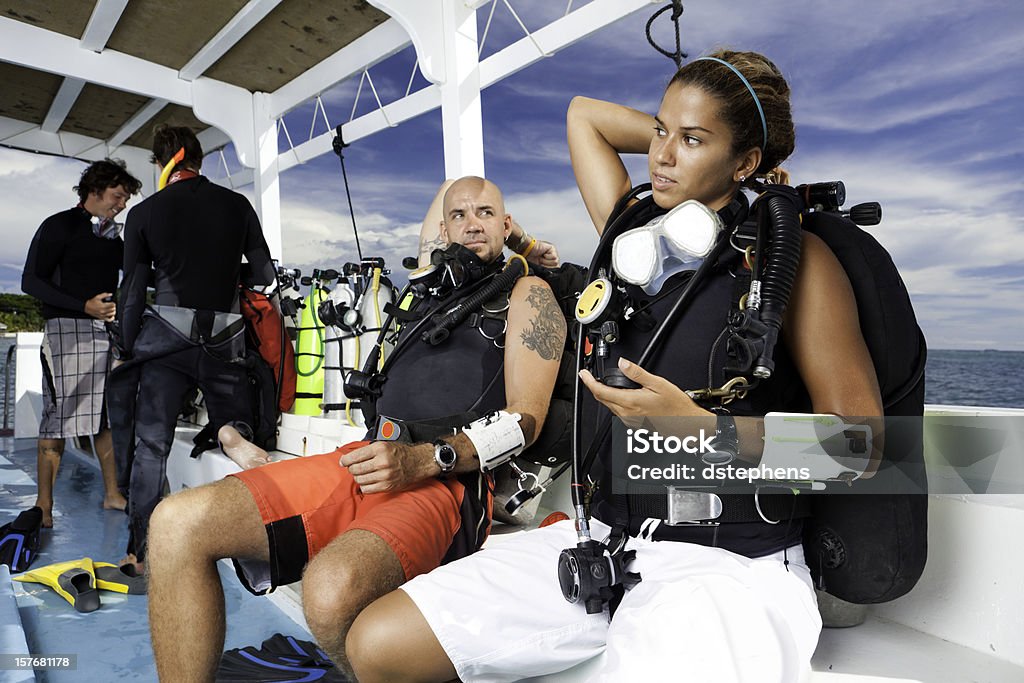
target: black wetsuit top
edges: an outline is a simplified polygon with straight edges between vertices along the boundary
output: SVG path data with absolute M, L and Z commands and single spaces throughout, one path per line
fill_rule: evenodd
M 201 176 L 173 183 L 133 208 L 128 215 L 125 231 L 125 276 L 122 285 L 122 300 L 119 310 L 124 349 L 130 350 L 140 328 L 147 284 L 152 273 L 156 304 L 210 311 L 237 312 L 238 286 L 243 254 L 251 266 L 256 284 L 271 284 L 274 276 L 270 255 L 258 218 L 250 203 L 243 195 L 217 185 Z
M 505 351 L 465 321 L 452 329 L 449 338 L 435 347 L 418 339 L 402 340 L 402 344 L 409 344 L 391 368 L 376 407 L 379 414 L 403 420 L 430 420 L 471 411 L 480 415 L 505 408 L 506 404 L 503 364 Z M 498 343 L 503 343 L 503 320 L 485 319 L 482 323 L 488 336 L 495 337 Z M 438 302 L 429 298 L 417 307 L 421 311 L 432 311 Z M 407 323 L 402 334 L 407 334 L 413 329 L 414 323 Z
M 93 233 L 90 214 L 82 207 L 74 207 L 49 217 L 40 226 L 31 242 L 22 278 L 22 291 L 42 301 L 42 315 L 47 319 L 62 317 L 87 319 L 91 317 L 84 310 L 85 302 L 99 293 L 116 291 L 125 243 L 120 238 L 110 239 L 98 237 Z
M 648 369 L 686 390 L 721 386 L 727 379 L 724 372 L 727 336 L 725 330 L 735 291 L 735 282 L 731 273 L 737 261 L 730 255 L 729 261 L 714 268 L 690 306 L 667 332 L 660 350 L 647 365 Z M 716 546 L 750 557 L 758 557 L 773 553 L 800 542 L 802 527 L 800 519 L 773 525 L 758 521 L 723 523 L 719 526 L 659 526 L 653 538 Z M 805 388 L 780 339 L 775 351 L 776 371 L 772 378 L 749 393 L 747 398 L 730 404 L 730 411 L 736 415 L 763 415 L 770 411 L 808 412 L 810 408 Z M 602 482 L 594 497 L 593 516 L 612 526 L 616 517 L 615 497 L 609 496 L 612 486 L 604 465 L 611 453 L 610 438 L 600 452 L 592 475 Z M 620 325 L 620 341 L 612 347 L 612 367 L 619 356 L 634 361 L 639 359 L 652 333 L 639 330 L 634 325 Z M 590 400 L 588 412 L 584 415 L 584 444 L 588 445 L 593 426 L 607 410 Z M 660 323 L 675 303 L 676 296 L 669 296 L 651 306 L 652 317 Z M 651 298 L 638 288 L 630 287 L 626 289 L 639 304 Z M 644 519 L 634 514 L 629 521 L 629 532 L 636 536 Z M 665 284 L 668 288 L 687 275 L 676 275 Z

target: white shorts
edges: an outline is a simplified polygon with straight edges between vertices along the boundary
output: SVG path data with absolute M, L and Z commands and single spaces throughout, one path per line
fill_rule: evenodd
M 789 569 L 783 564 L 783 552 L 754 560 L 720 549 L 685 543 L 631 539 L 626 547 L 638 552 L 628 570 L 642 574 L 642 581 L 624 596 L 610 624 L 606 613 L 587 615 L 582 604 L 570 604 L 563 599 L 557 578 L 557 559 L 561 550 L 576 546 L 574 522 L 567 521 L 507 538 L 493 538 L 484 550 L 415 578 L 401 587 L 418 606 L 463 681 L 509 681 L 561 671 L 603 653 L 600 681 L 754 681 L 760 683 L 797 681 L 808 671 L 821 626 L 811 579 L 799 545 L 788 549 Z M 595 539 L 608 535 L 609 527 L 594 519 L 591 528 Z

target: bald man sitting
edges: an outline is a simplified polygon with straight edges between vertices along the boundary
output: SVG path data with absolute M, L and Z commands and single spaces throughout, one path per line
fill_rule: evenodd
M 538 277 L 520 277 L 510 292 L 503 349 L 491 339 L 496 331 L 464 323 L 454 328 L 445 342 L 432 347 L 417 337 L 399 341 L 407 350 L 395 355 L 375 411 L 400 425 L 402 433 L 422 436 L 439 424 L 448 435 L 417 442 L 371 440 L 379 429 L 371 429 L 365 441 L 348 444 L 330 453 L 287 460 L 250 469 L 205 486 L 176 493 L 159 504 L 151 518 L 148 563 L 151 634 L 161 680 L 213 680 L 223 648 L 225 628 L 224 599 L 215 561 L 232 557 L 240 580 L 257 595 L 302 578 L 303 609 L 311 631 L 336 664 L 347 670 L 343 645 L 351 623 L 365 606 L 413 577 L 478 549 L 490 527 L 487 473 L 510 439 L 528 447 L 543 426 L 564 343 L 565 321 L 549 286 Z M 440 302 L 500 271 L 503 247 L 514 226 L 497 185 L 481 178 L 465 177 L 442 189 L 440 234 L 447 244 L 446 257 L 459 260 L 464 267 L 447 269 L 459 277 L 439 283 L 413 310 L 428 318 Z

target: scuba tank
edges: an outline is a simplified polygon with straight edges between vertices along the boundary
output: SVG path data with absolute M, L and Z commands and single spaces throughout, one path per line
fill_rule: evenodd
M 395 291 L 389 280 L 385 276 L 390 272 L 384 269 L 383 259 L 366 259 L 363 266 L 371 265 L 367 277 L 368 281 L 361 295 L 357 306 L 360 316 L 360 334 L 354 338 L 356 344 L 353 357 L 356 361 L 346 367 L 354 369 L 363 368 L 369 357 L 378 333 L 386 324 L 388 318 L 384 308 L 395 303 Z M 394 346 L 389 337 L 385 337 L 378 360 L 378 369 L 383 365 Z
M 328 291 L 323 285 L 322 272 L 315 268 L 310 278 L 302 278 L 302 284 L 310 286 L 310 292 L 304 303 L 297 335 L 296 366 L 297 373 L 296 396 L 293 412 L 298 415 L 319 416 L 323 399 L 324 383 L 324 327 L 319 317 L 318 308 L 327 297 Z
M 351 367 L 351 337 L 341 326 L 346 312 L 354 306 L 357 295 L 356 289 L 346 276 L 341 276 L 325 301 L 320 306 L 317 314 L 325 326 L 324 357 L 323 413 L 324 417 L 337 417 L 344 409 L 345 400 L 343 388 L 343 375 L 345 367 Z
M 348 374 L 363 367 L 371 355 L 377 335 L 387 323 L 386 306 L 394 302 L 394 293 L 392 284 L 383 276 L 388 273 L 381 258 L 368 258 L 357 264 L 346 264 L 338 285 L 321 305 L 318 312 L 321 320 L 327 327 L 324 400 L 324 416 L 344 418 L 350 426 L 363 426 L 359 414 L 353 412 L 358 395 L 345 391 L 344 384 Z M 376 369 L 382 365 L 394 345 L 389 341 L 384 341 L 379 348 Z

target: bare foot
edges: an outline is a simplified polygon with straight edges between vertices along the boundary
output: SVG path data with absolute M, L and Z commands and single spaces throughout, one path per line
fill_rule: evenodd
M 41 526 L 44 528 L 53 528 L 52 501 L 48 504 L 44 504 L 44 502 L 37 498 L 34 505 L 42 510 L 42 522 Z
M 134 566 L 138 576 L 144 576 L 144 562 L 139 562 L 134 554 L 129 553 L 117 563 L 120 566 L 130 565 Z
M 117 491 L 114 495 L 105 495 L 102 505 L 103 509 L 123 511 L 127 508 L 127 500 Z
M 268 453 L 254 444 L 244 439 L 237 429 L 230 425 L 225 425 L 218 431 L 218 437 L 223 453 L 245 470 L 261 466 L 271 462 Z

